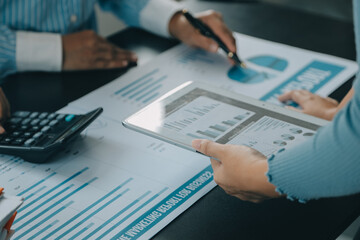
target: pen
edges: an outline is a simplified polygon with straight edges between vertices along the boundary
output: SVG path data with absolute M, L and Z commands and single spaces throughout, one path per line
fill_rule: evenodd
M 232 59 L 243 68 L 247 68 L 244 62 L 242 62 L 235 52 L 231 52 L 220 38 L 205 24 L 201 21 L 202 20 L 197 19 L 190 14 L 187 9 L 182 9 L 182 13 L 189 22 L 193 27 L 199 30 L 200 34 L 209 38 L 213 39 L 218 44 L 220 48 L 224 50 L 228 57 Z

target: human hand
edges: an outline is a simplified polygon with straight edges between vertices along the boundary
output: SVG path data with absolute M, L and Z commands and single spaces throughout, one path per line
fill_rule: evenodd
M 192 145 L 196 150 L 208 156 L 216 158 L 220 160 L 220 162 L 211 158 L 211 163 L 214 173 L 214 181 L 229 194 L 234 196 L 242 200 L 254 202 L 256 203 L 266 199 L 280 197 L 280 196 L 275 190 L 275 186 L 269 183 L 265 174 L 267 172 L 268 168 L 266 157 L 259 152 L 249 147 L 237 145 L 226 145 L 220 144 L 207 140 L 193 140 Z
M 296 102 L 303 109 L 299 109 L 289 106 L 287 108 L 310 115 L 328 120 L 332 120 L 336 113 L 337 112 L 339 103 L 335 100 L 329 97 L 325 98 L 314 94 L 308 91 L 304 90 L 294 90 L 286 93 L 278 97 L 279 101 L 284 102 L 290 100 Z
M 8 101 L 1 87 L 0 90 L 0 122 L 2 122 L 8 118 L 10 117 L 10 106 Z M 3 134 L 5 131 L 1 124 L 0 127 L 0 134 Z
M 89 30 L 80 32 L 62 36 L 63 52 L 63 70 L 78 70 L 122 68 L 128 66 L 129 62 L 137 62 L 137 56 L 133 53 L 129 51 L 121 49 L 110 43 L 103 38 L 99 36 L 93 31 Z
M 191 25 L 181 12 L 179 12 L 174 15 L 170 21 L 169 26 L 169 31 L 172 36 L 187 44 L 191 46 L 202 48 L 208 51 L 213 52 L 217 52 L 219 45 L 213 40 L 200 34 L 200 32 Z M 221 14 L 212 10 L 207 10 L 209 11 L 201 12 L 195 16 L 212 29 L 219 37 L 232 52 L 236 52 L 236 42 L 231 31 L 227 27 L 224 22 Z

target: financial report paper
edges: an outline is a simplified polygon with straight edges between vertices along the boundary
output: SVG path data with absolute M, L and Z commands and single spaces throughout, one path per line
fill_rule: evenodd
M 325 96 L 357 72 L 357 65 L 351 61 L 294 48 L 242 35 L 236 34 L 240 55 L 249 67 L 246 71 L 233 67 L 223 55 L 210 53 L 180 45 L 166 52 L 146 65 L 132 70 L 123 76 L 70 104 L 61 112 L 83 113 L 98 106 L 104 107 L 104 114 L 90 125 L 74 143 L 50 162 L 43 164 L 33 164 L 12 156 L 0 156 L 0 181 L 8 194 L 24 197 L 25 201 L 18 213 L 14 226 L 16 230 L 15 239 L 147 239 L 154 235 L 214 187 L 213 174 L 208 158 L 126 129 L 121 125 L 121 121 L 170 90 L 187 81 L 200 81 L 267 101 L 276 103 L 276 96 L 282 92 L 294 88 L 304 88 Z M 277 121 L 266 116 L 247 129 L 246 136 L 232 139 L 234 144 L 256 144 L 260 136 L 266 134 L 257 148 L 265 154 L 284 147 L 298 135 L 302 135 L 298 143 L 312 136 L 313 130 Z M 220 130 L 235 123 L 239 124 L 252 114 L 250 110 L 243 109 L 236 115 L 230 115 L 224 120 L 209 124 Z M 213 132 L 208 129 L 199 129 L 211 138 Z M 172 119 L 168 124 L 172 125 L 177 119 Z M 223 105 L 228 111 L 230 106 Z M 247 116 L 239 120 L 239 116 Z M 226 126 L 222 121 L 228 121 Z

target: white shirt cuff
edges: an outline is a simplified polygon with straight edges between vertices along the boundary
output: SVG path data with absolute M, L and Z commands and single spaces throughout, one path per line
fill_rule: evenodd
M 16 31 L 16 62 L 18 71 L 61 71 L 62 67 L 62 42 L 61 35 L 57 34 L 49 33 L 38 33 L 34 32 Z
M 140 13 L 140 25 L 144 28 L 162 36 L 170 37 L 168 26 L 172 16 L 178 11 L 182 10 L 182 5 L 176 2 L 169 0 L 150 0 L 149 2 Z

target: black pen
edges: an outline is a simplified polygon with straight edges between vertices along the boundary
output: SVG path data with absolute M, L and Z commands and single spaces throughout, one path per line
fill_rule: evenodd
M 200 34 L 201 34 L 206 37 L 213 39 L 219 46 L 225 52 L 229 58 L 233 59 L 237 64 L 244 68 L 246 68 L 246 67 L 245 63 L 240 60 L 236 53 L 230 51 L 220 38 L 204 23 L 200 20 L 194 17 L 185 9 L 184 10 L 183 8 L 182 13 L 189 22 L 193 27 L 199 30 Z

